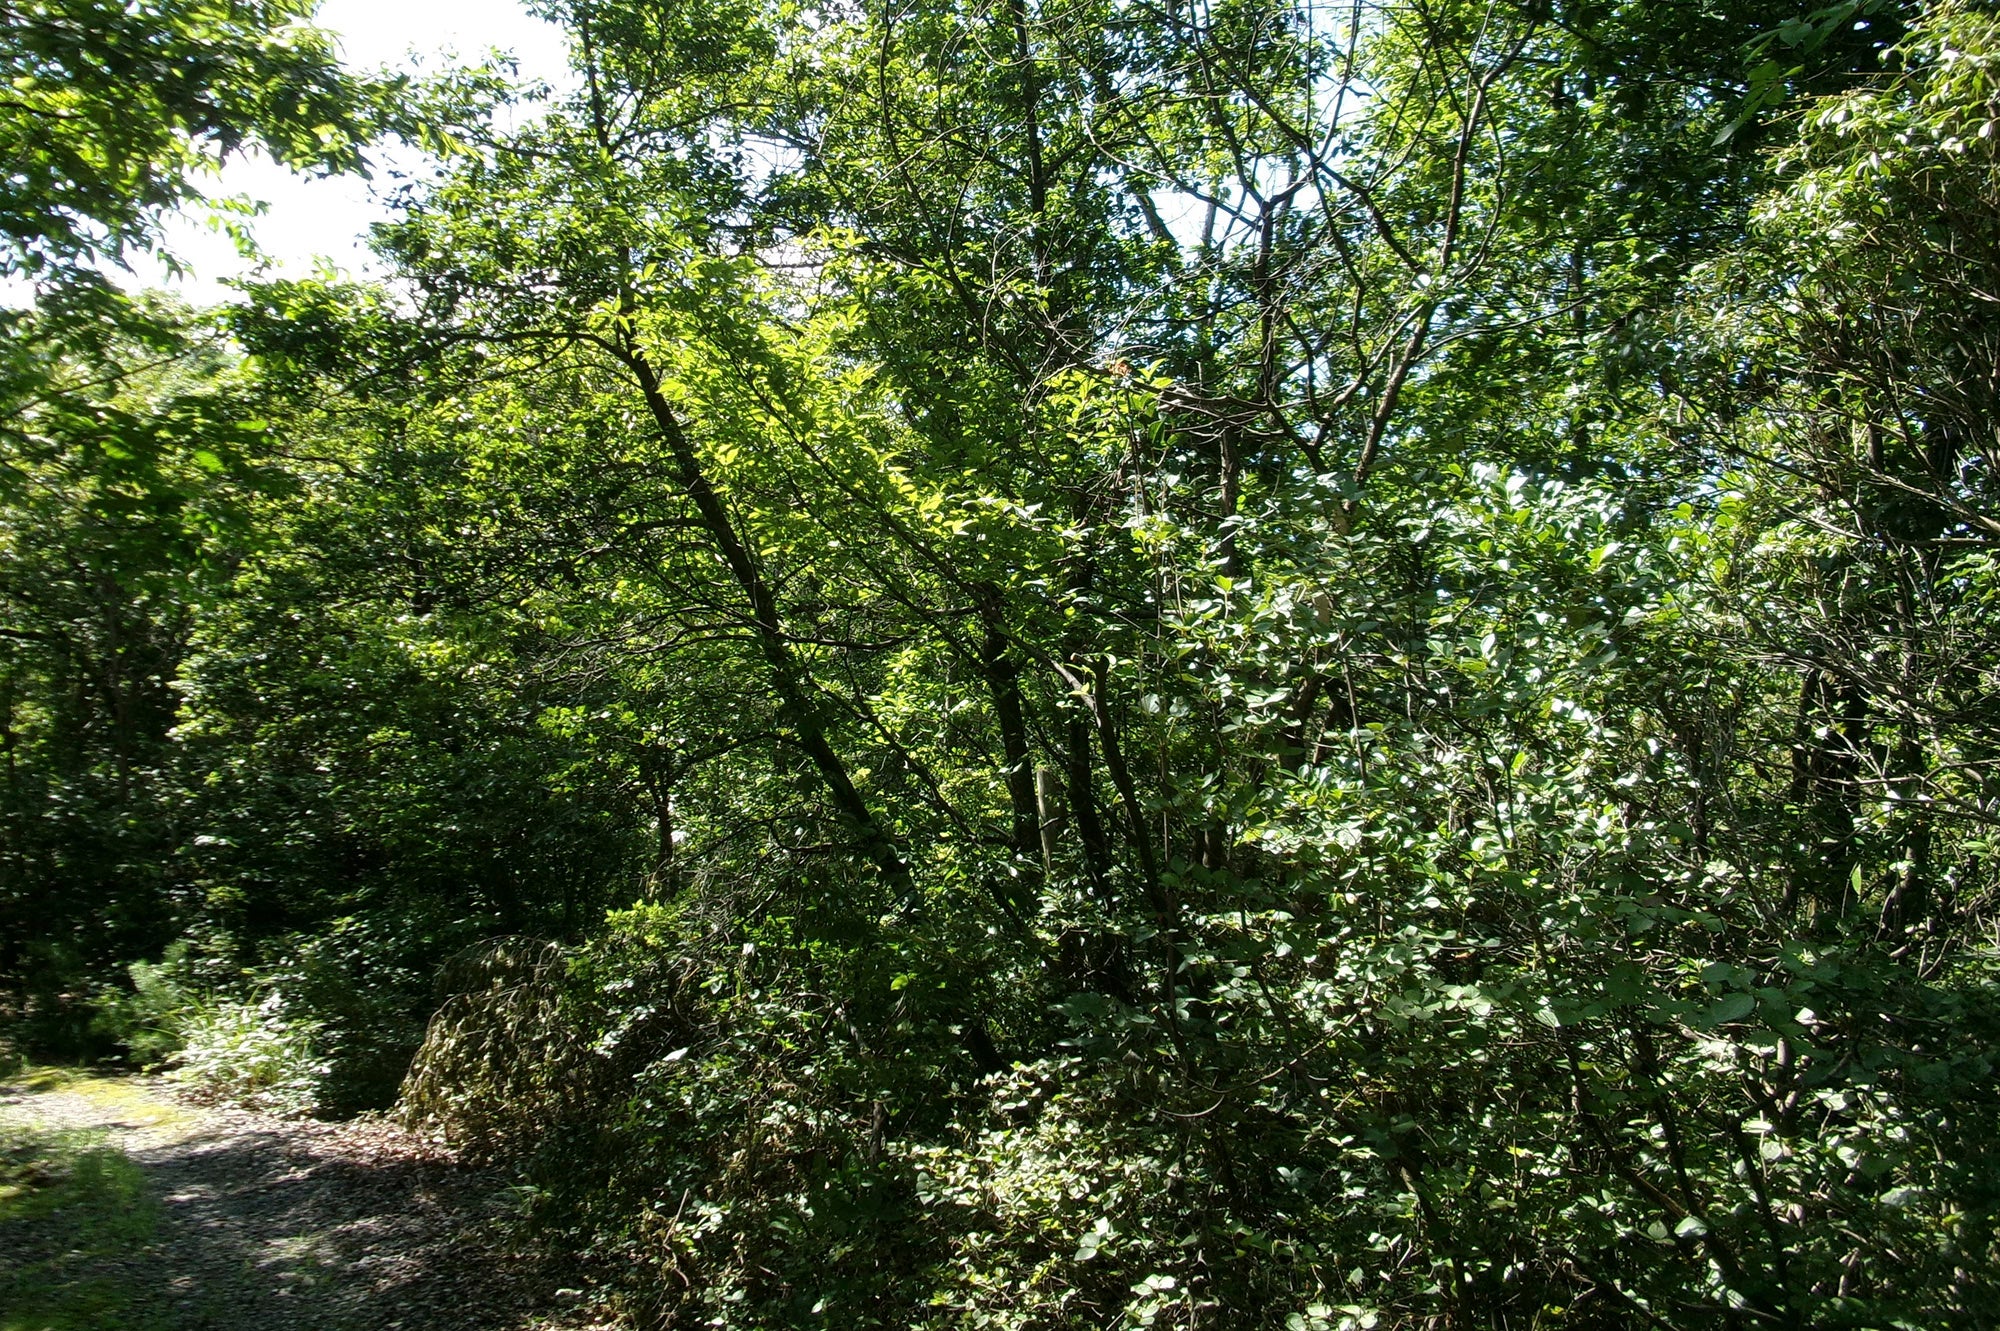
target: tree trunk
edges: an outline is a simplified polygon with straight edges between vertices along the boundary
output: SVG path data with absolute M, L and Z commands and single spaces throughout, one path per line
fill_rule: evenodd
M 907 866 L 854 784 L 844 762 L 827 739 L 821 716 L 782 630 L 773 594 L 705 473 L 692 444 L 660 388 L 658 376 L 628 330 L 623 339 L 620 354 L 638 382 L 650 414 L 707 531 L 750 606 L 752 631 L 770 671 L 790 737 L 812 762 L 842 819 L 849 824 L 863 850 L 883 873 L 897 879 L 907 876 Z

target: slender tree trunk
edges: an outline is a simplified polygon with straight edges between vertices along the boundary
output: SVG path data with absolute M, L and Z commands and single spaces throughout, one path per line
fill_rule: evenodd
M 1102 885 L 1109 863 L 1108 840 L 1096 805 L 1094 767 L 1091 749 L 1091 723 L 1081 711 L 1070 711 L 1066 725 L 1067 777 L 1069 805 L 1076 824 L 1083 853 L 1086 872 L 1093 883 Z
M 1163 933 L 1171 937 L 1177 928 L 1176 909 L 1164 889 L 1158 858 L 1137 794 L 1136 785 L 1124 758 L 1115 722 L 1110 713 L 1107 695 L 1107 672 L 1101 660 L 1094 667 L 1088 693 L 1090 707 L 1104 755 L 1106 768 L 1127 817 L 1134 848 L 1139 858 L 1148 902 Z
M 1785 894 L 1783 908 L 1788 915 L 1805 903 L 1837 916 L 1852 908 L 1854 896 L 1851 874 L 1854 860 L 1859 746 L 1869 713 L 1867 696 L 1859 685 L 1812 668 L 1802 679 L 1793 753 L 1791 796 L 1806 843 Z
M 773 593 L 710 481 L 676 414 L 663 394 L 656 372 L 628 329 L 621 344 L 621 356 L 639 384 L 649 412 L 704 526 L 749 605 L 752 631 L 768 667 L 791 738 L 813 764 L 840 815 L 849 824 L 863 850 L 885 874 L 898 879 L 907 875 L 907 866 L 865 800 L 856 789 L 846 765 L 827 738 L 819 710 L 782 630 Z
M 983 631 L 981 667 L 988 684 L 1001 737 L 1012 816 L 1012 844 L 1018 856 L 1033 859 L 1040 843 L 1040 814 L 1019 683 L 1020 665 L 1010 656 L 998 591 L 990 586 L 981 588 L 979 610 Z
M 1063 826 L 1060 787 L 1057 776 L 1053 769 L 1043 766 L 1035 770 L 1035 792 L 1041 853 L 1044 873 L 1053 877 L 1056 845 Z

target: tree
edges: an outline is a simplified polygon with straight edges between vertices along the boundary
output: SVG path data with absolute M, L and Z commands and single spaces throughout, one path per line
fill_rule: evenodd
M 228 500 L 243 533 L 189 601 L 168 757 L 179 796 L 163 840 L 193 939 L 328 1022 L 349 1084 L 381 1090 L 415 1038 L 429 970 L 454 994 L 428 1032 L 405 1103 L 475 1150 L 524 1150 L 550 1233 L 585 1237 L 644 1316 L 724 1326 L 1984 1325 L 1994 1259 L 1989 630 L 1990 14 L 1970 7 L 1434 3 L 1330 11 L 1281 3 L 723 6 L 567 0 L 578 87 L 514 129 L 439 105 L 441 160 L 377 237 L 399 287 L 270 284 L 232 314 L 228 393 L 267 423 Z
M 110 284 L 102 266 L 155 243 L 166 211 L 201 199 L 197 177 L 253 142 L 291 166 L 327 170 L 358 168 L 364 141 L 389 121 L 401 85 L 353 79 L 340 71 L 325 35 L 302 25 L 310 5 L 35 3 L 0 7 L 0 64 L 9 79 L 0 119 L 9 170 L 0 190 L 0 275 L 33 283 L 34 307 L 0 314 L 0 409 L 5 415 L 0 520 L 9 535 L 0 598 L 8 778 L 0 887 L 7 925 L 0 975 L 41 988 L 40 1017 L 61 1026 L 87 1018 L 72 1002 L 78 982 L 108 961 L 154 950 L 172 936 L 170 848 L 176 838 L 160 775 L 178 703 L 171 689 L 199 602 L 216 590 L 249 537 L 242 527 L 244 493 L 268 482 L 262 423 L 229 407 L 235 374 L 214 325 L 160 299 L 132 300 Z
M 0 60 L 10 91 L 0 110 L 0 141 L 11 167 L 0 198 L 0 273 L 40 280 L 75 281 L 100 260 L 118 261 L 132 249 L 152 249 L 163 213 L 202 198 L 198 178 L 227 156 L 256 145 L 284 164 L 327 172 L 362 168 L 364 146 L 392 112 L 398 83 L 372 84 L 341 72 L 328 35 L 305 24 L 315 6 L 308 0 L 265 0 L 252 4 L 181 0 L 132 5 L 94 0 L 31 0 L 0 7 Z

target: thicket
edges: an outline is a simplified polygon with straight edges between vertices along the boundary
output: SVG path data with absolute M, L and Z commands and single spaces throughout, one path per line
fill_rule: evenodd
M 2000 17 L 1989 4 L 1429 0 L 1330 8 L 1274 0 L 830 5 L 551 0 L 574 57 L 570 90 L 517 90 L 497 67 L 408 84 L 340 72 L 294 6 L 64 3 L 8 7 L 0 136 L 30 145 L 36 116 L 106 115 L 78 70 L 123 70 L 125 29 L 209 72 L 98 128 L 123 155 L 51 154 L 0 185 L 0 254 L 36 299 L 7 317 L 0 514 L 0 966 L 19 1037 L 44 1051 L 106 1043 L 276 1085 L 331 1112 L 376 1105 L 522 1170 L 533 1215 L 646 1325 L 737 1327 L 1991 1326 L 2000 1303 L 1995 871 L 2000 723 Z M 252 282 L 214 311 L 122 295 L 92 267 L 149 238 L 198 157 L 256 137 L 301 166 L 347 168 L 388 131 L 432 150 L 375 236 L 392 280 Z

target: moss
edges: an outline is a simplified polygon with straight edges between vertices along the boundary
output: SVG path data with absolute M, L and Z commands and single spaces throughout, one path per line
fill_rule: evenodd
M 127 1126 L 152 1129 L 191 1127 L 196 1118 L 174 1103 L 161 1099 L 130 1077 L 103 1075 L 76 1068 L 32 1066 L 12 1082 L 32 1094 L 60 1091 L 83 1099 L 106 1115 Z
M 171 1324 L 147 1306 L 152 1293 L 128 1269 L 129 1259 L 155 1239 L 160 1213 L 138 1167 L 94 1133 L 45 1131 L 0 1127 L 0 1243 L 13 1259 L 0 1268 L 0 1331 L 167 1331 Z
M 98 1130 L 58 1130 L 0 1122 L 0 1310 L 0 1331 L 174 1331 L 181 1320 L 162 1304 L 156 1271 L 146 1260 L 146 1250 L 159 1238 L 163 1213 L 140 1168 Z M 57 1093 L 87 1101 L 98 1118 L 155 1132 L 192 1128 L 196 1117 L 173 1104 L 156 1098 L 135 1080 L 71 1068 L 30 1066 L 11 1079 L 12 1085 L 33 1095 Z

